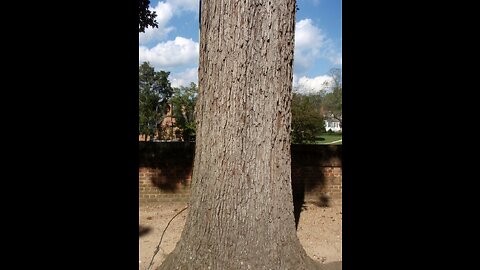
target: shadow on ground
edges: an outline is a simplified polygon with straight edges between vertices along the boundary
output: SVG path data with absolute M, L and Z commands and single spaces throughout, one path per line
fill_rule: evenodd
M 297 229 L 302 210 L 305 210 L 305 194 L 315 189 L 321 192 L 326 189 L 326 177 L 323 172 L 323 167 L 330 167 L 333 163 L 341 166 L 342 146 L 329 146 L 307 145 L 294 145 L 292 147 L 292 188 L 294 207 L 295 224 Z M 330 199 L 325 193 L 320 193 L 319 198 L 316 199 L 315 204 L 320 207 L 330 207 Z
M 139 237 L 141 237 L 151 232 L 152 230 L 152 228 L 151 227 L 147 227 L 140 225 L 139 226 Z

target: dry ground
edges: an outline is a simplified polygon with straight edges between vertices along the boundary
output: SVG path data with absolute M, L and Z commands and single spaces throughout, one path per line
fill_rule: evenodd
M 310 257 L 322 263 L 342 261 L 342 206 L 322 207 L 317 206 L 308 202 L 304 207 L 300 217 L 297 234 L 305 250 Z M 162 233 L 171 218 L 185 207 L 187 203 L 179 203 L 173 202 L 170 203 L 144 204 L 140 206 L 140 229 L 139 246 L 140 250 L 139 269 L 144 270 L 146 269 L 154 253 L 155 248 L 158 244 Z M 180 238 L 187 214 L 188 208 L 175 218 L 170 224 L 164 236 L 158 253 L 154 259 L 154 269 L 162 263 L 167 254 L 171 252 Z

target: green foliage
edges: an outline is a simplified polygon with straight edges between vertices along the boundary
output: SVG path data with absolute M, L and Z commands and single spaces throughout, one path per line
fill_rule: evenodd
M 176 124 L 179 128 L 184 141 L 189 141 L 195 138 L 195 133 L 196 129 L 195 118 L 195 105 L 198 93 L 198 88 L 196 84 L 192 82 L 189 87 L 183 87 L 175 88 L 174 91 L 173 97 L 171 98 L 171 102 L 173 106 L 173 113 L 176 120 Z
M 150 0 L 138 0 L 138 12 L 139 32 L 144 32 L 146 27 L 147 29 L 149 26 L 158 28 L 158 24 L 155 19 L 156 15 L 157 16 L 155 11 L 153 11 L 149 10 Z
M 172 95 L 173 90 L 168 79 L 170 73 L 165 71 L 155 72 L 154 68 L 148 62 L 144 62 L 139 68 L 139 134 L 147 135 L 153 138 L 153 136 L 158 130 L 160 124 L 168 108 L 167 102 Z
M 292 111 L 292 143 L 312 143 L 316 141 L 316 137 L 323 132 L 325 132 L 324 120 L 321 112 L 322 96 L 321 94 L 317 94 L 305 95 L 297 93 L 293 93 L 291 109 Z
M 340 121 L 340 128 L 342 125 L 342 75 L 340 69 L 332 69 L 330 72 L 333 79 L 331 83 L 327 86 L 330 88 L 330 92 L 326 94 L 323 103 L 325 111 L 328 115 Z

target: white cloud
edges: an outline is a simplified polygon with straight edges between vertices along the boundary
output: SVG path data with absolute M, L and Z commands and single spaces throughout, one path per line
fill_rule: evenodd
M 320 49 L 325 41 L 325 37 L 319 28 L 314 26 L 311 19 L 305 19 L 296 23 L 295 38 L 295 42 L 294 63 L 296 72 L 301 73 L 310 68 L 313 64 L 316 58 L 320 58 Z
M 301 49 L 301 50 L 306 49 L 313 49 L 320 48 L 325 40 L 325 36 L 323 34 L 320 29 L 314 26 L 311 19 L 305 19 L 296 23 L 295 42 L 295 47 Z
M 325 83 L 332 81 L 332 77 L 327 75 L 322 75 L 311 78 L 304 76 L 298 78 L 298 76 L 294 75 L 293 83 L 293 87 L 295 88 L 297 92 L 305 94 L 316 93 L 320 92 L 320 91 L 325 89 Z
M 338 52 L 332 40 L 328 39 L 327 39 L 322 50 L 322 57 L 326 58 L 327 59 L 332 63 L 336 65 L 341 65 L 342 63 L 342 56 L 340 52 Z
M 292 84 L 293 88 L 296 88 L 298 85 L 298 76 L 295 74 L 293 74 L 293 79 Z
M 176 73 L 171 73 L 170 78 L 172 88 L 173 87 L 185 86 L 189 86 L 191 82 L 193 82 L 198 85 L 198 68 L 188 68 L 182 72 Z
M 183 66 L 190 66 L 198 64 L 199 48 L 199 43 L 195 42 L 191 39 L 187 39 L 182 37 L 176 37 L 175 39 L 158 44 L 152 48 L 148 48 L 144 46 L 139 46 L 139 63 L 146 61 L 150 62 L 155 67 L 161 69 L 166 69 Z
M 157 15 L 156 20 L 158 24 L 158 28 L 154 28 L 150 27 L 145 29 L 145 33 L 139 33 L 139 44 L 142 45 L 151 42 L 157 42 L 165 38 L 168 33 L 175 29 L 173 27 L 168 25 L 168 23 L 174 14 L 174 9 L 171 4 L 162 2 L 158 2 L 157 6 L 153 9 Z
M 327 37 L 322 31 L 322 30 L 314 25 L 311 19 L 305 19 L 296 23 L 295 38 L 295 45 L 294 64 L 296 73 L 302 73 L 311 68 L 317 59 L 323 58 L 328 60 L 333 64 L 341 64 L 341 53 L 337 51 L 332 40 Z
M 198 0 L 168 0 L 164 2 L 159 1 L 155 7 L 150 7 L 151 10 L 155 11 L 157 15 L 156 20 L 158 24 L 158 28 L 146 28 L 144 33 L 139 33 L 139 44 L 142 45 L 153 42 L 158 42 L 166 38 L 167 34 L 174 30 L 176 28 L 169 25 L 169 21 L 171 20 L 174 15 L 178 15 L 184 11 L 189 11 L 198 12 Z

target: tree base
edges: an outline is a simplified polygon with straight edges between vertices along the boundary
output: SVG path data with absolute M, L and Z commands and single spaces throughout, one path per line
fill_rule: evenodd
M 267 256 L 260 254 L 257 256 L 249 258 L 242 258 L 239 256 L 232 258 L 228 258 L 225 254 L 221 254 L 206 256 L 193 256 L 193 252 L 180 252 L 176 249 L 170 254 L 166 258 L 162 265 L 157 268 L 157 270 L 174 270 L 208 269 L 212 270 L 225 269 L 237 270 L 244 269 L 270 269 L 274 270 L 278 269 L 313 270 L 341 270 L 342 266 L 341 262 L 335 262 L 326 264 L 322 264 L 308 257 L 302 247 L 302 251 L 291 252 L 286 256 L 281 257 L 269 255 Z

